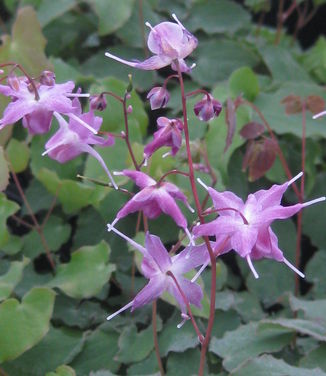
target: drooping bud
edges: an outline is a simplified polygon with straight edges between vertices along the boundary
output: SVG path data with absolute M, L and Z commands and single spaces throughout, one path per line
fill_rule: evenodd
M 54 72 L 46 70 L 42 72 L 40 78 L 40 82 L 42 85 L 51 86 L 55 85 L 55 81 L 56 77 Z
M 150 90 L 150 91 L 147 96 L 147 99 L 149 99 L 151 108 L 153 110 L 161 108 L 165 108 L 170 98 L 170 95 L 168 91 L 163 87 L 155 87 Z
M 132 113 L 133 109 L 132 105 L 129 105 L 127 108 L 127 113 L 130 113 L 128 114 Z
M 203 99 L 195 104 L 194 108 L 194 112 L 197 117 L 202 121 L 206 122 L 210 120 L 219 115 L 222 109 L 222 104 L 211 96 L 210 94 L 207 94 Z
M 90 109 L 92 110 L 96 110 L 101 111 L 105 110 L 107 106 L 107 102 L 105 96 L 106 95 L 101 94 L 99 95 L 95 95 L 90 97 Z

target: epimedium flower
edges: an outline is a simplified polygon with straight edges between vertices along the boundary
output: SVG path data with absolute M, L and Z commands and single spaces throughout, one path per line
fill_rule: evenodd
M 75 109 L 72 100 L 67 96 L 86 96 L 82 94 L 72 94 L 75 84 L 71 81 L 61 84 L 56 84 L 53 72 L 45 71 L 40 78 L 40 82 L 33 81 L 34 85 L 31 84 L 30 80 L 23 76 L 19 77 L 12 75 L 8 78 L 8 85 L 0 85 L 0 93 L 13 99 L 6 108 L 0 121 L 0 129 L 21 119 L 24 127 L 28 129 L 29 133 L 34 134 L 43 134 L 48 132 L 51 125 L 53 114 L 58 113 L 65 114 L 75 117 Z M 92 130 L 94 134 L 97 131 Z
M 102 123 L 102 118 L 95 116 L 92 110 L 86 113 L 82 113 L 81 106 L 77 97 L 73 99 L 76 115 L 70 118 L 68 123 L 60 114 L 55 112 L 54 115 L 57 119 L 59 124 L 59 129 L 47 142 L 45 146 L 46 150 L 42 155 L 47 155 L 60 163 L 64 163 L 76 157 L 80 154 L 84 152 L 88 153 L 97 159 L 107 174 L 114 188 L 118 188 L 112 176 L 100 154 L 93 148 L 89 145 L 95 145 L 103 147 L 108 146 L 112 146 L 114 143 L 114 138 L 110 136 L 103 138 L 93 134 L 89 129 L 80 125 L 81 121 L 96 131 L 98 131 Z
M 164 146 L 171 147 L 171 151 L 163 155 L 163 157 L 170 155 L 174 156 L 179 150 L 181 146 L 182 142 L 182 138 L 183 124 L 181 120 L 177 119 L 169 119 L 165 117 L 159 117 L 157 120 L 157 124 L 158 130 L 153 134 L 154 139 L 144 147 L 144 156 L 146 161 L 155 151 Z
M 123 175 L 132 179 L 141 190 L 130 199 L 119 211 L 112 225 L 114 225 L 122 218 L 123 218 L 129 214 L 142 210 L 149 219 L 153 219 L 158 217 L 162 213 L 169 215 L 176 223 L 180 227 L 185 231 L 191 241 L 193 240 L 187 228 L 187 221 L 183 214 L 175 202 L 176 199 L 181 200 L 191 212 L 195 212 L 190 206 L 184 193 L 173 183 L 161 181 L 157 182 L 152 178 L 144 173 L 139 171 L 128 170 L 124 170 L 120 172 L 114 172 L 115 175 Z
M 150 103 L 151 109 L 154 110 L 161 108 L 165 108 L 167 104 L 170 99 L 170 95 L 167 89 L 163 86 L 164 87 L 153 87 L 149 92 L 147 95 L 147 99 L 149 99 Z
M 222 109 L 222 104 L 211 95 L 210 94 L 206 94 L 203 98 L 203 99 L 196 103 L 194 107 L 194 111 L 195 115 L 199 118 L 199 120 L 207 122 L 208 121 L 219 115 Z
M 218 192 L 212 188 L 208 187 L 199 179 L 198 180 L 208 192 L 214 203 L 215 211 L 219 214 L 218 218 L 209 223 L 196 226 L 193 230 L 194 237 L 206 235 L 215 235 L 216 239 L 220 244 L 224 242 L 224 248 L 219 254 L 227 252 L 233 249 L 242 257 L 246 259 L 251 270 L 257 279 L 258 275 L 253 266 L 252 260 L 264 258 L 270 258 L 280 262 L 284 262 L 291 269 L 302 277 L 305 276 L 287 260 L 278 246 L 278 241 L 277 237 L 270 226 L 273 221 L 279 219 L 285 219 L 289 218 L 304 208 L 318 202 L 326 200 L 324 196 L 305 203 L 300 203 L 286 207 L 281 205 L 281 200 L 284 193 L 291 184 L 304 174 L 300 173 L 291 180 L 281 185 L 274 185 L 268 190 L 260 190 L 253 194 L 250 194 L 245 202 L 240 198 L 230 191 Z
M 201 265 L 205 255 L 207 252 L 206 245 L 193 246 L 186 248 L 178 254 L 171 257 L 161 241 L 160 238 L 147 232 L 145 239 L 145 248 L 126 236 L 110 224 L 108 224 L 108 231 L 113 231 L 128 242 L 135 248 L 142 253 L 143 257 L 141 268 L 142 273 L 149 281 L 147 285 L 138 293 L 132 301 L 106 318 L 110 320 L 122 312 L 129 308 L 133 311 L 157 299 L 166 291 L 175 298 L 181 309 L 183 321 L 178 326 L 179 329 L 188 318 L 186 303 L 184 299 L 185 296 L 187 303 L 192 304 L 201 309 L 201 301 L 203 294 L 201 287 L 197 284 L 192 282 L 183 276 L 186 273 Z M 178 287 L 171 275 L 173 275 L 178 284 Z M 179 289 L 183 290 L 184 298 Z
M 182 72 L 189 72 L 192 67 L 189 68 L 186 64 L 184 60 L 197 47 L 198 41 L 181 23 L 177 18 L 175 14 L 171 14 L 176 22 L 163 22 L 153 27 L 146 21 L 146 24 L 151 30 L 149 34 L 147 43 L 149 50 L 155 55 L 142 62 L 133 62 L 122 59 L 108 52 L 105 53 L 105 56 L 132 67 L 145 70 L 154 70 L 162 68 L 171 64 L 173 70 L 177 70 L 176 61 L 179 65 Z

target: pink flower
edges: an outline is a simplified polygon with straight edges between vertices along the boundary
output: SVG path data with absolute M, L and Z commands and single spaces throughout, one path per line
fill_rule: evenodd
M 210 94 L 206 94 L 203 99 L 195 104 L 194 108 L 194 112 L 197 117 L 202 121 L 206 122 L 210 120 L 219 115 L 222 109 L 222 104 L 211 96 Z
M 164 157 L 170 155 L 174 156 L 179 150 L 181 146 L 182 142 L 182 138 L 183 124 L 181 120 L 177 119 L 169 119 L 165 117 L 158 117 L 157 122 L 158 130 L 153 134 L 154 139 L 150 143 L 146 145 L 144 149 L 144 153 L 145 159 L 148 159 L 155 151 L 164 146 L 168 146 L 171 147 L 171 151 L 163 156 Z
M 302 176 L 302 172 L 290 181 L 280 185 L 274 185 L 268 190 L 260 190 L 253 194 L 249 195 L 245 203 L 237 196 L 233 193 L 228 191 L 222 192 L 218 192 L 212 188 L 208 187 L 199 180 L 208 192 L 213 201 L 215 209 L 219 214 L 218 218 L 209 223 L 196 226 L 193 231 L 195 237 L 206 235 L 215 235 L 216 239 L 220 244 L 225 242 L 225 246 L 222 253 L 234 249 L 241 257 L 246 258 L 247 262 L 255 277 L 259 277 L 252 264 L 252 259 L 271 258 L 284 263 L 302 277 L 305 276 L 298 270 L 284 257 L 282 252 L 278 246 L 278 241 L 277 237 L 270 226 L 273 221 L 277 219 L 285 219 L 291 217 L 305 207 L 321 201 L 325 201 L 325 197 L 321 197 L 311 201 L 285 207 L 280 204 L 283 195 L 286 190 L 294 181 Z
M 144 173 L 139 171 L 125 170 L 121 172 L 115 172 L 115 175 L 123 175 L 132 179 L 141 189 L 141 191 L 134 195 L 119 211 L 112 225 L 116 224 L 120 219 L 132 213 L 142 210 L 149 219 L 157 218 L 162 212 L 173 218 L 177 225 L 183 229 L 192 241 L 191 236 L 187 228 L 187 221 L 175 201 L 175 199 L 183 201 L 190 211 L 193 212 L 193 210 L 188 203 L 186 196 L 181 192 L 177 186 L 169 182 L 160 182 L 158 183 L 153 179 Z
M 82 153 L 87 152 L 97 159 L 107 174 L 114 188 L 117 189 L 117 186 L 100 154 L 93 148 L 89 145 L 108 146 L 112 146 L 114 143 L 114 138 L 110 136 L 106 139 L 95 135 L 88 128 L 98 131 L 102 123 L 102 118 L 95 116 L 92 110 L 87 113 L 82 113 L 79 101 L 76 97 L 74 100 L 75 110 L 78 114 L 73 116 L 70 114 L 69 124 L 59 113 L 54 113 L 54 115 L 58 120 L 60 128 L 47 142 L 45 146 L 46 150 L 42 155 L 48 154 L 50 158 L 54 159 L 61 163 L 64 163 L 76 157 Z M 84 126 L 83 126 L 79 123 L 84 123 Z
M 169 93 L 165 87 L 155 87 L 150 90 L 146 98 L 150 100 L 150 105 L 152 110 L 155 110 L 161 108 L 165 108 L 170 98 L 170 94 Z
M 206 245 L 194 246 L 190 248 L 185 248 L 180 254 L 171 257 L 159 238 L 146 232 L 145 247 L 143 247 L 113 227 L 112 225 L 108 224 L 108 230 L 113 231 L 126 240 L 135 248 L 144 255 L 141 266 L 142 273 L 149 281 L 147 285 L 138 293 L 134 299 L 118 311 L 107 317 L 107 321 L 129 308 L 133 311 L 155 300 L 159 297 L 166 291 L 175 298 L 181 309 L 182 315 L 184 321 L 177 326 L 181 327 L 185 320 L 189 318 L 187 314 L 187 310 L 185 302 L 173 279 L 167 273 L 169 272 L 173 274 L 188 302 L 201 309 L 201 301 L 203 294 L 201 287 L 197 284 L 193 283 L 182 275 L 201 265 L 205 255 L 207 252 Z
M 155 70 L 172 64 L 172 69 L 177 70 L 176 63 L 177 61 L 180 66 L 181 71 L 188 72 L 191 70 L 184 61 L 184 58 L 191 54 L 192 51 L 197 47 L 198 41 L 180 22 L 174 14 L 171 15 L 177 23 L 167 22 L 163 22 L 153 27 L 147 22 L 146 24 L 151 30 L 149 34 L 147 43 L 149 50 L 155 55 L 142 62 L 131 62 L 120 58 L 108 52 L 105 53 L 106 56 L 124 64 L 128 65 L 135 68 L 146 70 Z
M 16 77 L 14 85 L 9 82 L 9 85 L 0 85 L 0 93 L 6 96 L 10 96 L 12 100 L 6 108 L 0 121 L 0 130 L 9 124 L 13 124 L 23 118 L 23 126 L 32 134 L 42 134 L 48 132 L 51 125 L 53 113 L 61 113 L 65 114 L 74 113 L 75 110 L 72 101 L 67 97 L 72 91 L 75 85 L 71 80 L 63 84 L 57 84 L 49 85 L 50 81 L 55 79 L 50 77 L 47 71 L 42 80 L 47 84 L 35 83 L 38 93 L 39 98 L 37 99 L 33 88 L 27 78 L 23 77 Z

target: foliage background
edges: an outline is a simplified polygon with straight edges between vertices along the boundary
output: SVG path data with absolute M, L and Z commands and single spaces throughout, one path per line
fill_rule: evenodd
M 0 196 L 0 374 L 13 376 L 64 375 L 152 375 L 158 372 L 153 346 L 150 306 L 106 322 L 106 316 L 130 300 L 131 296 L 143 286 L 144 280 L 138 273 L 132 278 L 133 253 L 116 235 L 106 233 L 106 223 L 111 222 L 126 199 L 124 195 L 76 178 L 77 173 L 105 181 L 105 176 L 95 160 L 85 155 L 63 165 L 40 155 L 49 135 L 29 138 L 23 128 L 18 125 L 6 128 L 0 135 L 0 186 L 6 190 Z M 3 17 L 0 62 L 13 61 L 21 63 L 30 74 L 37 76 L 44 69 L 54 69 L 58 82 L 72 79 L 87 92 L 109 90 L 123 95 L 131 69 L 104 57 L 107 49 L 119 56 L 143 59 L 145 55 L 142 33 L 142 18 L 154 25 L 169 18 L 174 11 L 189 30 L 199 38 L 199 46 L 191 58 L 198 65 L 186 82 L 187 91 L 205 86 L 221 101 L 242 94 L 257 106 L 280 138 L 280 144 L 293 172 L 300 171 L 301 114 L 287 115 L 280 100 L 288 95 L 319 95 L 326 100 L 326 40 L 322 35 L 306 51 L 289 35 L 283 34 L 279 44 L 275 45 L 275 27 L 263 27 L 257 33 L 257 24 L 251 20 L 265 1 L 246 0 L 244 6 L 229 0 L 155 0 L 143 1 L 87 0 L 3 0 L 1 6 Z M 325 276 L 326 248 L 324 207 L 320 205 L 306 210 L 303 216 L 302 268 L 307 276 L 300 286 L 300 296 L 294 297 L 294 274 L 283 265 L 269 260 L 255 263 L 261 279 L 255 280 L 242 260 L 232 254 L 221 257 L 218 263 L 216 317 L 207 365 L 207 373 L 222 375 L 326 375 L 326 281 Z M 285 176 L 278 160 L 263 178 L 251 183 L 241 168 L 246 142 L 238 133 L 243 125 L 258 118 L 246 107 L 237 111 L 237 127 L 231 147 L 224 153 L 227 130 L 224 109 L 220 117 L 206 125 L 198 121 L 190 110 L 195 101 L 189 101 L 191 134 L 195 158 L 200 161 L 197 151 L 198 139 L 205 140 L 210 161 L 218 178 L 217 189 L 229 189 L 244 197 L 251 191 L 285 181 Z M 199 363 L 198 341 L 190 323 L 177 331 L 178 313 L 170 303 L 160 300 L 158 305 L 159 319 L 159 346 L 168 375 L 192 375 Z M 158 116 L 176 117 L 181 109 L 178 87 L 169 86 L 172 97 L 167 110 L 150 112 L 145 93 L 155 84 L 162 82 L 169 69 L 158 72 L 133 71 L 134 90 L 131 101 L 134 110 L 130 118 L 133 146 L 140 161 L 144 141 L 149 140 Z M 326 120 L 314 121 L 307 113 L 306 200 L 325 194 L 326 173 L 325 156 Z M 23 226 L 15 217 L 30 221 L 29 212 L 9 174 L 9 163 L 18 176 L 29 203 L 43 229 L 44 235 L 57 264 L 56 276 L 52 275 L 39 234 Z M 295 260 L 296 220 L 276 223 L 275 229 L 286 257 Z M 112 171 L 132 166 L 124 142 L 117 140 L 115 147 L 100 151 Z M 160 236 L 167 246 L 178 239 L 178 230 L 169 218 L 162 217 L 150 223 L 151 232 Z M 154 156 L 150 169 L 151 175 L 157 178 L 174 166 L 186 170 L 185 157 L 161 159 L 162 152 Z M 116 133 L 124 129 L 121 108 L 110 99 L 104 118 L 103 129 Z M 118 228 L 131 236 L 135 235 L 136 215 L 121 221 Z M 190 188 L 183 177 L 173 177 L 173 181 L 182 187 L 190 198 Z M 198 314 L 201 327 L 205 327 L 208 310 L 207 297 L 202 312 Z M 209 296 L 209 273 L 205 272 L 202 281 Z M 285 199 L 290 203 L 296 199 L 290 190 Z M 0 107 L 2 111 L 8 102 L 1 96 Z M 194 219 L 186 212 L 189 222 Z M 198 173 L 205 180 L 206 174 Z M 132 183 L 126 185 L 132 191 Z

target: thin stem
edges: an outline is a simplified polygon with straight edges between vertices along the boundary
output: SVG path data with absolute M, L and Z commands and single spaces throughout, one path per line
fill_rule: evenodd
M 207 153 L 207 151 L 206 142 L 205 142 L 202 149 L 201 148 L 200 152 L 204 160 L 205 164 L 208 169 L 210 175 L 212 179 L 211 186 L 212 187 L 214 187 L 216 185 L 217 181 L 217 177 L 214 171 L 211 166 Z M 203 201 L 201 206 L 201 210 L 204 210 L 207 204 L 209 197 L 209 193 L 207 193 Z
M 128 115 L 126 102 L 127 100 L 127 94 L 125 94 L 123 101 L 123 109 L 125 128 L 125 136 L 124 138 L 127 145 L 128 150 L 133 163 L 136 170 L 139 171 L 140 169 L 138 164 L 136 160 L 130 143 L 129 136 L 129 132 Z
M 160 372 L 161 376 L 164 376 L 165 374 L 162 362 L 160 355 L 158 340 L 157 333 L 157 302 L 156 300 L 152 302 L 152 319 L 153 335 L 155 351 L 156 356 Z
M 140 0 L 138 2 L 138 12 L 139 22 L 141 33 L 142 39 L 142 43 L 145 57 L 147 58 L 149 55 L 146 42 L 146 38 L 144 25 L 143 6 L 143 2 L 144 1 Z
M 170 79 L 174 78 L 178 78 L 178 75 L 177 74 L 174 74 L 170 75 L 164 80 L 163 87 L 164 88 L 166 89 L 167 84 Z
M 284 0 L 279 0 L 279 5 L 277 17 L 277 29 L 274 42 L 275 45 L 278 45 L 280 41 L 282 29 L 283 27 L 283 16 Z
M 186 297 L 177 280 L 173 273 L 170 271 L 168 271 L 167 274 L 168 275 L 172 278 L 178 290 L 182 297 L 185 304 L 186 305 L 189 316 L 197 335 L 199 340 L 202 345 L 205 339 L 203 335 L 201 333 L 193 316 L 190 305 L 187 298 Z
M 16 186 L 23 201 L 24 202 L 27 209 L 34 224 L 35 229 L 39 235 L 41 241 L 47 256 L 49 262 L 53 272 L 55 271 L 55 264 L 51 254 L 51 252 L 48 245 L 44 235 L 42 227 L 40 226 L 32 209 L 24 193 L 19 181 L 15 172 L 11 169 L 11 173 Z
M 293 176 L 286 161 L 285 157 L 279 145 L 278 140 L 266 119 L 265 118 L 260 110 L 252 103 L 244 99 L 241 99 L 241 102 L 251 107 L 258 115 L 262 121 L 270 136 L 275 143 L 275 144 L 277 148 L 277 152 L 283 168 L 289 180 L 290 180 L 294 177 Z M 295 193 L 298 198 L 299 200 L 300 198 L 300 192 L 297 187 L 293 182 L 292 186 Z
M 123 98 L 110 91 L 104 91 L 103 93 L 102 91 L 100 95 L 108 95 L 114 98 L 122 104 L 123 104 L 124 100 Z M 94 95 L 96 95 L 95 93 Z
M 173 174 L 178 174 L 189 177 L 189 174 L 185 172 L 175 169 L 174 169 L 172 170 L 171 170 L 164 174 L 159 180 L 157 184 L 160 185 L 167 176 Z
M 204 223 L 204 219 L 201 213 L 201 206 L 198 195 L 195 181 L 193 163 L 191 154 L 189 132 L 188 127 L 188 123 L 185 92 L 182 73 L 178 62 L 177 60 L 176 65 L 178 73 L 180 86 L 183 112 L 184 130 L 188 162 L 189 168 L 189 178 L 196 207 L 199 219 L 201 223 Z M 215 312 L 216 278 L 216 263 L 215 256 L 210 244 L 209 240 L 207 236 L 203 237 L 209 253 L 212 268 L 211 279 L 210 306 L 210 313 L 206 332 L 205 339 L 202 345 L 201 354 L 199 373 L 199 376 L 203 376 L 205 363 L 206 354 L 208 347 L 214 322 Z
M 26 221 L 15 215 L 10 216 L 17 222 L 22 225 L 32 230 L 35 230 L 35 227 L 31 224 Z
M 199 94 L 203 94 L 207 96 L 208 100 L 210 99 L 210 93 L 207 91 L 203 89 L 197 89 L 193 91 L 192 92 L 186 93 L 186 97 L 189 97 L 194 96 Z
M 61 188 L 61 183 L 60 183 L 57 188 L 57 189 L 55 193 L 54 199 L 53 199 L 49 209 L 48 210 L 44 219 L 42 223 L 41 228 L 44 229 L 44 225 L 45 226 L 53 211 L 58 197 L 59 192 Z

